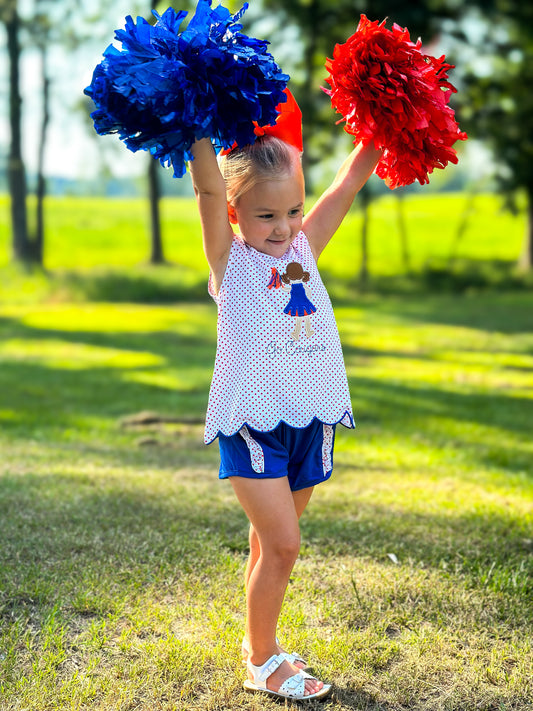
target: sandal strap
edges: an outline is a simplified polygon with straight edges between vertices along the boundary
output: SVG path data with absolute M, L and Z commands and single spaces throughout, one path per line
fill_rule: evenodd
M 283 655 L 289 663 L 294 664 L 295 662 L 299 662 L 307 666 L 307 662 L 297 653 L 293 652 L 289 653 L 290 652 L 282 652 Z
M 296 652 L 281 652 L 285 657 L 287 661 L 293 664 L 296 662 L 298 662 L 307 666 L 307 662 L 301 655 Z M 245 656 L 249 655 L 250 651 L 248 640 L 244 636 L 241 646 L 243 654 L 243 664 L 246 664 Z M 278 637 L 276 637 L 276 643 L 279 647 L 280 642 Z
M 282 654 L 278 655 L 274 654 L 263 665 L 257 666 L 248 661 L 247 666 L 252 675 L 254 682 L 264 688 L 266 687 L 266 681 L 281 665 L 285 661 L 285 657 Z
M 300 672 L 299 672 L 285 680 L 279 688 L 279 691 L 293 698 L 305 698 L 305 676 Z
M 326 685 L 317 693 L 306 696 L 305 691 L 305 679 L 315 679 L 315 677 L 300 670 L 295 674 L 285 680 L 281 685 L 277 691 L 272 691 L 267 688 L 266 683 L 270 675 L 275 672 L 278 667 L 286 661 L 286 656 L 282 654 L 271 656 L 263 665 L 257 666 L 248 661 L 247 666 L 253 681 L 244 681 L 244 688 L 251 691 L 264 691 L 273 696 L 297 700 L 317 698 L 325 696 L 330 692 L 330 685 Z

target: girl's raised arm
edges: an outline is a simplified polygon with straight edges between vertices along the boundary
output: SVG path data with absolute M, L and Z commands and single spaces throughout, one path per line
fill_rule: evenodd
M 360 145 L 355 148 L 342 165 L 330 187 L 326 190 L 303 220 L 303 228 L 316 260 L 337 230 L 349 209 L 357 193 L 364 185 L 374 170 L 382 154 L 381 150 L 377 150 L 371 145 L 364 146 Z
M 195 159 L 190 162 L 190 170 L 194 189 L 199 209 L 202 230 L 204 251 L 210 268 L 216 292 L 218 291 L 224 275 L 233 238 L 233 232 L 229 219 L 225 183 L 219 168 L 215 153 L 210 140 L 206 138 L 194 143 L 191 150 Z

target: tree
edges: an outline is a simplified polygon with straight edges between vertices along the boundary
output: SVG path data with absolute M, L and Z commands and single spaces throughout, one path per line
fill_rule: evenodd
M 522 254 L 519 261 L 522 268 L 529 270 L 533 269 L 533 95 L 531 88 L 533 81 L 533 7 L 528 3 L 522 3 L 515 0 L 487 0 L 477 14 L 470 16 L 470 23 L 461 25 L 457 33 L 458 38 L 471 49 L 471 60 L 462 68 L 465 86 L 461 94 L 461 114 L 465 129 L 492 147 L 498 167 L 497 180 L 511 208 L 516 207 L 516 198 L 521 193 L 525 193 L 527 205 L 527 227 Z
M 48 48 L 52 42 L 62 39 L 65 26 L 81 0 L 72 0 L 61 4 L 61 22 L 55 22 L 51 14 L 53 9 L 57 9 L 57 4 L 49 0 L 34 0 L 32 9 L 33 14 L 27 18 L 21 18 L 18 9 L 17 0 L 3 0 L 0 10 L 0 19 L 6 27 L 10 74 L 10 131 L 11 135 L 8 170 L 11 205 L 13 241 L 13 255 L 15 259 L 24 263 L 33 263 L 42 264 L 44 243 L 44 204 L 46 193 L 46 182 L 44 172 L 44 160 L 50 116 L 50 90 L 51 82 L 47 69 Z M 22 132 L 22 100 L 20 88 L 20 61 L 23 48 L 20 35 L 28 36 L 31 44 L 39 51 L 41 70 L 41 89 L 42 111 L 38 133 L 39 139 L 37 161 L 36 208 L 36 224 L 35 233 L 31 235 L 28 228 L 26 172 L 22 152 L 23 139 Z
M 165 263 L 163 248 L 161 225 L 160 209 L 161 189 L 159 177 L 159 167 L 155 159 L 150 156 L 149 158 L 147 174 L 150 210 L 151 244 L 150 263 L 155 265 Z
M 370 217 L 370 206 L 372 199 L 371 191 L 367 183 L 361 190 L 359 194 L 359 202 L 362 212 L 361 241 L 361 261 L 359 273 L 359 281 L 360 285 L 363 290 L 367 288 L 369 279 L 369 253 L 368 240 Z
M 38 263 L 43 264 L 45 224 L 44 213 L 44 206 L 46 194 L 46 180 L 44 170 L 44 162 L 50 116 L 50 90 L 51 82 L 48 72 L 48 48 L 53 27 L 54 26 L 46 10 L 46 0 L 37 0 L 36 12 L 32 21 L 28 24 L 28 28 L 38 50 L 40 59 L 42 109 L 39 136 L 36 184 L 36 225 L 33 246 L 34 258 Z
M 161 189 L 159 177 L 159 167 L 157 162 L 150 156 L 148 165 L 147 176 L 149 193 L 150 211 L 151 239 L 151 243 L 150 264 L 163 264 L 165 261 L 164 257 L 161 227 L 160 205 L 161 193 Z M 151 0 L 151 10 L 156 10 L 158 5 L 158 0 Z
M 160 206 L 161 195 L 160 170 L 159 163 L 151 157 L 149 159 L 147 175 L 149 195 L 150 209 L 151 242 L 150 263 L 156 265 L 165 263 L 161 225 Z M 159 0 L 150 0 L 151 10 L 157 10 L 162 1 Z M 186 0 L 180 5 L 180 9 L 187 9 L 188 4 Z
M 0 18 L 5 26 L 7 35 L 7 46 L 9 62 L 9 108 L 10 142 L 8 161 L 8 181 L 11 204 L 11 216 L 13 240 L 13 257 L 24 262 L 32 262 L 34 255 L 32 245 L 28 235 L 27 214 L 27 192 L 26 173 L 22 153 L 22 101 L 20 89 L 20 65 L 21 49 L 19 36 L 21 23 L 16 0 L 4 0 L 1 10 Z

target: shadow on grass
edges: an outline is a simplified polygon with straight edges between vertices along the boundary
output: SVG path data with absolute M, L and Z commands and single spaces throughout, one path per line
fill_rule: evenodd
M 439 297 L 449 298 L 474 297 L 482 292 L 484 298 L 498 297 L 501 292 L 508 292 L 517 296 L 531 294 L 533 290 L 533 278 L 530 274 L 518 272 L 514 262 L 499 260 L 480 260 L 456 259 L 451 262 L 435 260 L 427 263 L 421 268 L 408 274 L 372 275 L 363 286 L 358 278 L 341 278 L 324 267 L 320 271 L 335 302 L 352 306 L 354 298 L 367 297 L 397 297 L 402 299 L 414 296 L 418 299 Z M 207 290 L 208 268 L 189 267 L 170 263 L 157 266 L 147 264 L 129 268 L 111 267 L 107 268 L 46 270 L 38 268 L 25 272 L 26 278 L 36 277 L 43 296 L 55 301 L 67 301 L 154 304 L 197 301 L 206 303 L 210 300 Z M 18 284 L 11 269 L 3 270 L 4 282 Z
M 144 462 L 132 456 L 127 469 L 117 472 L 78 470 L 75 462 L 69 463 L 68 472 L 44 474 L 6 472 L 0 479 L 0 506 L 2 510 L 2 545 L 0 549 L 0 628 L 15 625 L 36 636 L 56 610 L 66 631 L 75 637 L 92 624 L 113 626 L 117 620 L 143 615 L 144 601 L 167 606 L 169 617 L 187 616 L 190 605 L 199 606 L 201 615 L 217 614 L 208 592 L 216 577 L 222 578 L 228 596 L 239 594 L 244 560 L 248 550 L 247 523 L 226 482 L 217 482 L 215 466 L 206 466 L 205 456 L 193 467 L 186 462 L 172 472 L 157 470 L 157 462 L 145 471 Z M 358 566 L 377 561 L 390 571 L 382 573 L 386 589 L 380 600 L 356 599 L 349 592 L 331 601 L 336 611 L 330 623 L 355 632 L 393 613 L 441 628 L 455 630 L 455 601 L 439 591 L 434 602 L 424 597 L 433 595 L 428 586 L 416 589 L 416 598 L 410 597 L 414 589 L 394 578 L 398 569 L 406 574 L 435 570 L 461 587 L 466 584 L 480 593 L 493 590 L 500 594 L 497 619 L 491 618 L 486 630 L 499 623 L 505 630 L 528 634 L 533 614 L 528 601 L 533 593 L 533 551 L 526 547 L 526 524 L 504 513 L 470 512 L 452 516 L 432 512 L 415 513 L 357 500 L 357 495 L 346 486 L 342 498 L 331 503 L 317 499 L 302 520 L 303 558 L 352 560 Z M 346 708 L 386 711 L 390 707 L 363 692 L 340 687 L 335 692 Z M 313 599 L 324 594 L 319 577 L 307 594 Z M 396 566 L 387 558 L 390 552 L 396 555 L 401 566 Z M 151 621 L 147 620 L 143 627 L 149 635 Z M 204 644 L 198 629 L 197 646 Z M 351 478 L 358 473 L 344 468 Z
M 311 542 L 326 555 L 355 555 L 389 562 L 389 554 L 394 554 L 400 563 L 408 562 L 451 572 L 488 573 L 492 564 L 501 567 L 513 561 L 518 568 L 522 564 L 522 578 L 517 582 L 515 592 L 533 593 L 533 547 L 529 535 L 529 522 L 518 519 L 512 511 L 506 513 L 473 509 L 460 514 L 454 511 L 449 514 L 400 510 L 359 500 L 346 486 L 346 498 L 314 509 L 309 520 L 303 519 L 302 524 L 305 539 Z
M 197 468 L 185 484 L 177 474 L 171 484 L 163 483 L 164 493 L 154 493 L 144 482 L 143 470 L 130 468 L 119 476 L 104 473 L 100 476 L 77 473 L 74 461 L 68 474 L 34 475 L 28 472 L 20 476 L 3 474 L 0 481 L 0 497 L 3 511 L 0 586 L 4 617 L 12 616 L 17 599 L 23 609 L 31 599 L 36 606 L 48 608 L 57 604 L 89 614 L 94 604 L 94 614 L 114 614 L 127 597 L 158 581 L 166 588 L 169 579 L 175 583 L 189 575 L 203 575 L 224 551 L 244 550 L 247 544 L 247 533 L 242 513 L 237 506 L 228 506 L 221 498 L 210 494 L 217 472 L 210 469 L 208 474 Z
M 349 378 L 351 389 L 362 413 L 362 418 L 385 424 L 399 432 L 413 432 L 412 421 L 418 418 L 451 418 L 459 423 L 472 424 L 499 429 L 526 435 L 531 432 L 531 423 L 533 419 L 533 400 L 525 396 L 517 396 L 510 387 L 508 393 L 504 392 L 472 392 L 420 385 L 412 386 L 366 377 L 360 372 L 359 376 Z M 449 436 L 446 427 L 442 430 L 440 444 L 446 444 Z M 439 444 L 438 438 L 435 443 Z
M 208 272 L 207 264 L 204 270 L 167 263 L 156 266 L 147 264 L 131 267 L 116 267 L 81 269 L 61 269 L 49 270 L 33 265 L 29 267 L 15 265 L 0 269 L 0 297 L 4 294 L 8 302 L 16 301 L 16 291 L 22 289 L 28 293 L 28 297 L 38 294 L 40 300 L 55 302 L 77 302 L 81 303 L 94 302 L 152 304 L 166 304 L 180 302 L 207 302 L 211 300 L 207 290 Z
M 44 434 L 51 428 L 83 428 L 86 418 L 119 418 L 142 409 L 181 414 L 198 419 L 204 416 L 215 351 L 215 333 L 203 334 L 167 330 L 151 332 L 118 332 L 34 328 L 14 318 L 2 318 L 0 322 L 0 332 L 3 338 L 43 343 L 56 341 L 83 346 L 93 346 L 119 352 L 147 354 L 155 359 L 155 364 L 109 367 L 104 361 L 98 366 L 78 366 L 73 359 L 70 367 L 43 363 L 36 359 L 4 358 L 0 375 L 0 410 L 4 411 L 3 428 L 33 438 L 36 426 Z M 408 385 L 392 381 L 365 377 L 364 366 L 358 366 L 356 377 L 350 378 L 356 413 L 363 426 L 380 427 L 388 434 L 409 438 L 424 423 L 424 440 L 439 448 L 467 447 L 471 457 L 481 466 L 494 465 L 510 471 L 529 471 L 531 452 L 527 444 L 533 413 L 533 400 L 514 393 L 512 389 L 484 393 L 476 389 Z M 358 362 L 384 355 L 401 360 L 412 355 L 394 351 L 374 351 L 348 346 L 344 348 L 347 361 Z M 496 445 L 486 432 L 472 433 L 472 425 L 492 432 L 513 433 L 521 440 L 506 444 L 504 438 Z M 445 419 L 465 426 L 452 429 L 442 425 Z M 417 359 L 431 361 L 433 356 L 416 353 Z M 159 375 L 170 372 L 170 376 L 159 381 Z
M 160 267 L 133 269 L 126 272 L 122 270 L 94 270 L 88 273 L 68 272 L 55 275 L 55 288 L 61 288 L 71 294 L 86 301 L 119 303 L 164 304 L 179 302 L 207 302 L 211 300 L 207 290 L 207 267 L 205 275 L 201 275 L 195 270 L 169 265 L 164 265 Z
M 398 706 L 396 703 L 378 702 L 372 695 L 361 690 L 354 691 L 334 685 L 334 697 L 338 698 L 343 708 L 353 709 L 353 711 L 398 711 Z M 315 707 L 317 711 L 320 711 L 321 706 L 317 703 Z
M 182 333 L 178 330 L 149 329 L 143 332 L 141 324 L 137 330 L 125 331 L 95 330 L 48 328 L 30 326 L 15 317 L 0 317 L 0 334 L 3 340 L 8 339 L 51 340 L 62 340 L 68 342 L 118 349 L 154 352 L 172 360 L 186 364 L 194 363 L 198 357 L 202 360 L 209 358 L 213 359 L 216 340 L 216 331 L 203 335 Z M 79 319 L 83 319 L 83 312 L 80 312 Z M 132 327 L 137 326 L 133 322 Z
M 0 322 L 0 333 L 4 340 L 12 339 L 41 344 L 44 351 L 47 342 L 59 342 L 50 354 L 66 361 L 65 365 L 42 362 L 42 353 L 37 349 L 33 359 L 30 352 L 26 359 L 3 357 L 0 375 L 0 410 L 4 410 L 3 426 L 23 432 L 26 427 L 30 438 L 36 425 L 43 431 L 51 427 L 81 426 L 85 418 L 119 417 L 144 408 L 169 413 L 187 413 L 189 417 L 203 418 L 214 358 L 216 335 L 188 335 L 178 331 L 120 332 L 49 329 L 31 327 L 16 319 L 2 318 Z M 76 360 L 76 352 L 62 356 L 61 343 L 84 347 L 89 346 L 109 350 L 109 355 L 101 354 L 101 365 L 91 365 L 90 360 L 80 364 Z M 136 362 L 135 353 L 148 355 L 146 364 Z M 117 365 L 111 368 L 106 362 L 115 353 Z M 132 365 L 128 365 L 127 356 L 133 353 Z M 120 363 L 125 352 L 126 364 Z
M 435 294 L 422 290 L 419 294 L 407 295 L 399 297 L 375 294 L 361 295 L 359 304 L 357 293 L 350 293 L 346 298 L 334 298 L 334 307 L 353 308 L 358 305 L 370 313 L 398 318 L 407 323 L 420 324 L 435 324 L 465 327 L 488 332 L 498 332 L 504 334 L 531 334 L 533 329 L 533 289 L 524 292 L 492 291 L 485 293 L 472 293 L 463 295 L 453 294 Z
M 521 294 L 531 296 L 533 289 L 533 274 L 526 272 L 520 272 L 514 261 L 490 259 L 463 259 L 448 260 L 430 259 L 421 267 L 408 273 L 399 273 L 387 275 L 370 273 L 364 284 L 359 277 L 350 278 L 341 278 L 324 268 L 320 270 L 322 277 L 335 301 L 339 303 L 352 304 L 354 296 L 395 297 L 403 298 L 413 296 L 420 298 L 477 296 L 482 293 L 484 297 L 497 296 L 503 292 L 514 293 L 519 298 Z
M 83 648 L 88 628 L 111 630 L 137 625 L 136 634 L 150 638 L 159 632 L 153 621 L 154 612 L 179 621 L 182 614 L 186 620 L 191 604 L 200 608 L 198 615 L 210 620 L 225 603 L 202 593 L 195 601 L 195 591 L 208 589 L 218 575 L 222 580 L 229 596 L 239 595 L 247 545 L 247 524 L 238 504 L 224 494 L 227 483 L 214 483 L 215 472 L 196 471 L 184 482 L 179 471 L 173 482 L 157 495 L 137 476 L 135 481 L 100 479 L 77 475 L 3 476 L 0 491 L 3 513 L 0 558 L 0 628 L 14 625 L 25 630 L 38 651 L 38 634 L 52 617 L 63 627 L 68 650 Z M 441 515 L 392 515 L 383 507 L 367 505 L 355 521 L 347 501 L 332 509 L 320 503 L 309 510 L 303 523 L 303 534 L 313 556 L 325 560 L 341 556 L 361 566 L 367 559 L 387 563 L 386 552 L 395 551 L 402 565 L 409 560 L 405 575 L 423 564 L 423 570 L 437 569 L 461 587 L 466 573 L 479 594 L 491 587 L 490 570 L 495 577 L 505 564 L 509 579 L 518 566 L 517 532 L 504 516 L 460 516 L 452 523 Z M 379 620 L 403 615 L 412 627 L 432 624 L 444 633 L 456 634 L 456 619 L 455 600 L 438 590 L 434 603 L 424 597 L 432 595 L 429 586 L 413 589 L 395 577 L 397 568 L 388 561 L 389 571 L 383 571 L 384 595 L 371 602 L 365 593 L 359 603 L 348 593 L 330 600 L 337 611 L 328 624 L 356 632 L 368 625 L 379 628 Z M 501 625 L 505 634 L 529 635 L 531 615 L 527 600 L 531 592 L 531 566 L 516 577 L 517 586 L 499 580 L 499 607 L 497 618 L 479 620 L 490 635 L 493 625 Z M 383 711 L 398 707 L 377 700 L 362 690 L 339 687 L 334 692 L 344 708 Z M 113 645 L 90 651 L 102 664 L 107 657 L 115 662 L 122 652 Z M 207 653 L 213 641 L 207 642 L 198 627 L 189 642 Z M 325 594 L 317 578 L 317 588 L 307 590 L 310 600 Z M 236 613 L 230 604 L 224 625 Z M 135 664 L 125 650 L 124 665 Z M 376 676 L 385 668 L 374 660 Z M 151 614 L 143 618 L 146 604 Z M 223 562 L 231 560 L 232 571 Z
M 173 475 L 151 473 L 146 484 L 142 467 L 129 467 L 123 474 L 93 475 L 78 473 L 74 462 L 70 473 L 42 475 L 4 473 L 1 479 L 2 526 L 1 577 L 4 603 L 15 596 L 22 602 L 37 597 L 43 605 L 76 605 L 75 598 L 105 600 L 111 607 L 145 585 L 205 574 L 225 555 L 244 556 L 248 551 L 247 527 L 244 515 L 231 493 L 227 482 L 218 482 L 215 466 L 177 469 Z M 401 563 L 437 569 L 448 575 L 468 575 L 476 584 L 523 597 L 525 602 L 533 593 L 533 551 L 528 535 L 528 523 L 510 514 L 474 510 L 459 514 L 403 511 L 361 500 L 346 485 L 343 497 L 331 504 L 318 499 L 302 520 L 304 556 L 312 550 L 322 558 L 341 556 L 377 560 L 391 565 L 387 555 L 393 552 Z M 167 481 L 150 488 L 163 476 Z

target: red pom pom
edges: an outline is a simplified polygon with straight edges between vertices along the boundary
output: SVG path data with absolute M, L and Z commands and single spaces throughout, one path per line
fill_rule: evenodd
M 468 136 L 460 130 L 448 103 L 451 95 L 457 90 L 448 80 L 448 70 L 454 67 L 445 62 L 445 57 L 435 58 L 422 52 L 420 39 L 415 45 L 410 39 L 408 30 L 394 24 L 391 31 L 384 27 L 385 22 L 370 21 L 362 14 L 357 30 L 344 44 L 335 46 L 334 58 L 325 60 L 330 75 L 326 80 L 332 87 L 324 90 L 331 98 L 332 105 L 344 118 L 346 131 L 354 136 L 354 143 L 374 143 L 376 148 L 385 149 L 375 172 L 392 188 L 418 181 L 422 184 L 429 182 L 428 174 L 435 168 L 444 168 L 448 162 L 457 163 L 456 150 L 452 147 L 456 140 L 465 140 Z

